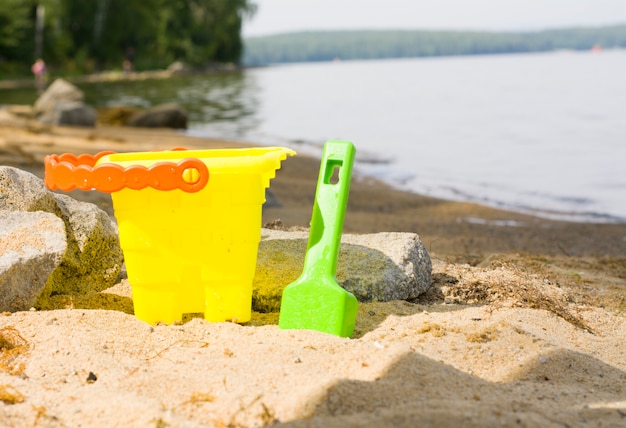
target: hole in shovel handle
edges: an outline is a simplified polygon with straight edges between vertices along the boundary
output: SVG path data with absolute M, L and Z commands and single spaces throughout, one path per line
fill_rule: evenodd
M 342 166 L 343 162 L 340 160 L 328 160 L 326 165 L 324 181 L 324 184 L 330 184 L 335 185 L 339 183 L 340 179 L 340 170 Z

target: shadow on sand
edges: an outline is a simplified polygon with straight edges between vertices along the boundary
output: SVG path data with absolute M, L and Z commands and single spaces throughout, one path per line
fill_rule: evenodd
M 489 382 L 417 353 L 404 353 L 390 366 L 384 375 L 373 381 L 343 380 L 331 385 L 315 405 L 312 414 L 301 420 L 279 425 L 293 427 L 351 427 L 364 426 L 425 427 L 444 427 L 529 426 L 556 427 L 579 426 L 586 421 L 591 426 L 623 426 L 626 422 L 626 406 L 623 401 L 626 393 L 626 373 L 590 356 L 572 351 L 560 349 L 547 352 L 540 361 L 536 358 L 524 363 L 503 382 Z M 522 397 L 526 394 L 532 395 L 532 402 L 537 403 L 536 394 L 542 395 L 541 406 L 509 397 Z

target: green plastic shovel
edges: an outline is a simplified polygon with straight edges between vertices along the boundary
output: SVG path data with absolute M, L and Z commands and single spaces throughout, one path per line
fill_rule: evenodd
M 354 295 L 343 289 L 336 281 L 336 269 L 355 153 L 355 149 L 352 143 L 343 141 L 328 141 L 324 146 L 313 211 L 309 238 L 303 271 L 300 277 L 284 289 L 281 304 L 279 323 L 280 329 L 304 329 L 320 331 L 343 337 L 350 337 L 353 333 L 358 307 L 358 302 Z

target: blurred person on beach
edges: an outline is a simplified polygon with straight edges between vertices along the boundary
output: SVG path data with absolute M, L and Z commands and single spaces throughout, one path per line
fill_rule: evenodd
M 42 58 L 38 58 L 32 66 L 31 69 L 35 77 L 35 84 L 38 92 L 42 92 L 45 87 L 46 81 L 46 64 Z
M 133 71 L 134 69 L 134 50 L 131 46 L 126 50 L 125 57 L 125 58 L 123 62 L 123 69 L 125 73 L 129 73 Z

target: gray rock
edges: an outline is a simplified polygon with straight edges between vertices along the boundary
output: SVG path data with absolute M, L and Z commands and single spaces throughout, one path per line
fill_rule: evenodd
M 174 74 L 180 74 L 189 73 L 193 71 L 193 69 L 188 65 L 180 61 L 175 61 L 167 67 L 167 71 L 168 71 Z
M 61 263 L 45 279 L 45 285 L 38 297 L 36 306 L 42 308 L 49 307 L 49 296 L 61 294 L 84 294 L 94 291 L 100 291 L 113 285 L 121 269 L 123 258 L 116 227 L 108 215 L 93 204 L 76 201 L 68 196 L 51 192 L 45 188 L 43 181 L 28 172 L 9 167 L 0 167 L 0 210 L 23 212 L 44 211 L 58 217 L 65 225 L 66 248 Z M 24 245 L 37 238 L 37 231 L 33 230 L 32 236 L 23 235 Z
M 179 129 L 183 129 L 187 128 L 188 117 L 186 111 L 184 110 L 178 105 L 174 103 L 168 103 L 156 106 L 143 112 L 138 113 L 132 116 L 128 121 L 129 126 L 154 128 L 157 127 L 163 127 Z
M 36 300 L 46 285 L 48 276 L 59 266 L 67 249 L 65 225 L 61 219 L 52 214 L 41 212 L 21 212 L 0 210 L 0 311 L 12 311 L 27 310 L 35 305 Z
M 60 78 L 55 80 L 37 100 L 34 105 L 34 113 L 37 115 L 44 115 L 52 113 L 53 110 L 58 102 L 77 102 L 82 104 L 84 97 L 84 93 L 75 86 L 63 79 Z
M 379 233 L 362 235 L 343 235 L 337 269 L 337 281 L 341 286 L 355 295 L 360 302 L 402 300 L 415 298 L 430 288 L 432 264 L 428 252 L 417 234 L 410 233 Z M 253 285 L 253 310 L 261 312 L 275 312 L 279 310 L 283 288 L 298 278 L 302 272 L 308 237 L 308 232 L 288 232 L 263 229 L 261 242 L 259 248 L 256 273 Z
M 47 288 L 51 294 L 85 294 L 92 291 L 100 291 L 113 285 L 120 272 L 123 261 L 123 255 L 120 245 L 116 226 L 106 213 L 93 204 L 78 201 L 66 195 L 60 194 L 55 194 L 55 198 L 62 213 L 61 218 L 66 222 L 68 233 L 68 250 L 65 255 L 63 263 L 49 278 Z M 39 304 L 44 306 L 45 295 L 40 299 Z
M 47 189 L 41 179 L 32 174 L 13 167 L 0 166 L 0 210 L 19 211 L 33 212 L 36 211 L 42 211 L 55 214 L 60 214 L 60 210 L 54 196 L 54 194 Z
M 64 125 L 90 127 L 95 127 L 96 123 L 97 115 L 96 111 L 92 108 L 80 102 L 70 101 L 58 101 L 52 109 L 39 117 L 38 121 L 44 124 L 55 125 Z
M 82 91 L 70 83 L 62 79 L 57 79 L 50 86 L 36 101 L 33 109 L 38 121 L 45 124 L 52 125 L 69 125 L 76 126 L 95 127 L 97 115 L 94 109 L 88 106 L 83 103 L 84 95 Z

